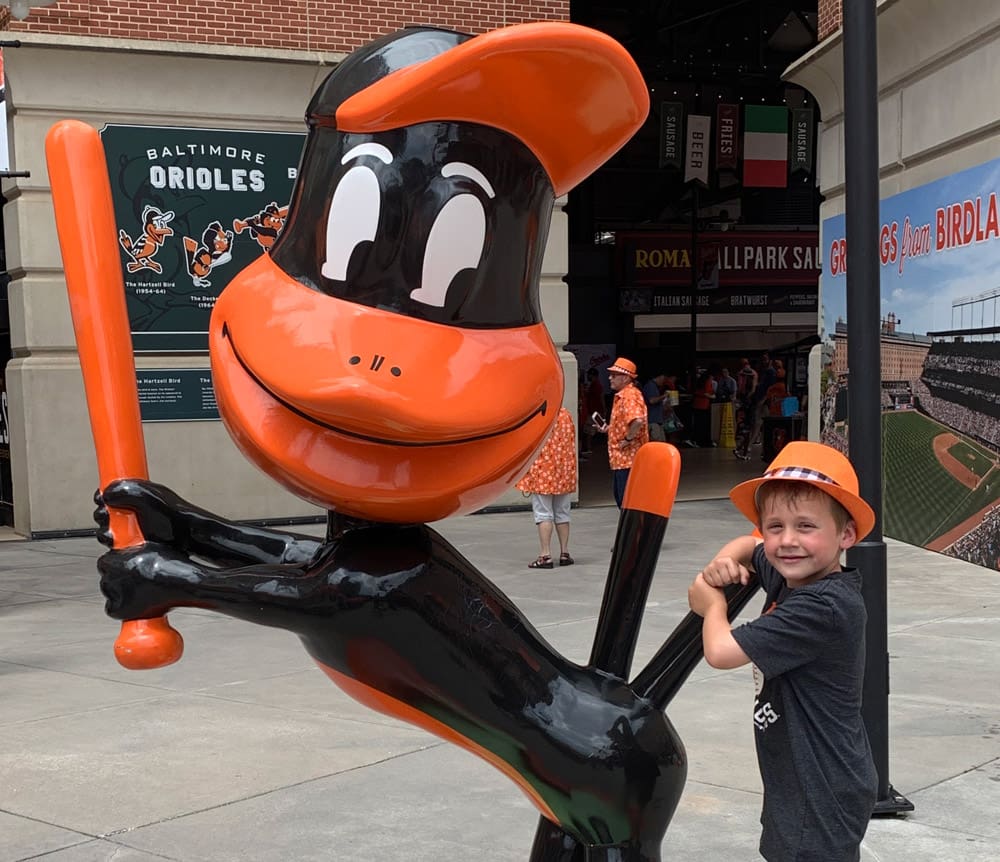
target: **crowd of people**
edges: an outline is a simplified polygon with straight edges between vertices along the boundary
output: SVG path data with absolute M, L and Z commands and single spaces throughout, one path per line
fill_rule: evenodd
M 646 407 L 649 439 L 692 448 L 713 448 L 719 445 L 719 421 L 713 411 L 715 405 L 730 404 L 737 441 L 735 453 L 739 458 L 748 459 L 750 445 L 760 445 L 763 422 L 766 416 L 783 416 L 793 395 L 789 386 L 783 361 L 764 353 L 754 362 L 747 358 L 739 359 L 734 373 L 720 363 L 697 368 L 693 375 L 670 374 L 660 371 L 640 381 L 638 374 L 633 382 L 641 393 Z M 586 460 L 590 456 L 592 439 L 597 430 L 594 414 L 603 419 L 610 411 L 597 369 L 591 368 L 579 381 L 579 426 L 581 430 L 581 459 Z
M 742 460 L 749 460 L 751 447 L 762 443 L 762 432 L 765 416 L 783 416 L 786 400 L 792 396 L 787 384 L 787 373 L 782 360 L 777 358 L 772 359 L 766 351 L 761 355 L 756 368 L 746 359 L 741 359 L 741 367 L 738 374 L 736 422 L 737 426 L 735 456 Z
M 914 393 L 918 398 L 921 409 L 929 416 L 962 433 L 1000 451 L 1000 405 L 997 394 L 990 396 L 985 387 L 985 381 L 976 383 L 970 382 L 966 388 L 973 391 L 963 391 L 955 387 L 938 386 L 936 378 L 927 376 L 925 369 L 925 376 L 914 382 Z M 1000 366 L 992 373 L 1000 375 Z M 996 376 L 995 382 L 1000 384 L 1000 376 Z
M 846 377 L 831 380 L 823 392 L 820 405 L 820 429 L 821 441 L 844 454 L 849 454 L 848 442 L 843 422 L 838 422 L 837 411 L 838 401 L 842 392 L 846 392 Z
M 1000 423 L 995 417 L 952 400 L 935 395 L 921 379 L 914 383 L 914 393 L 919 400 L 920 407 L 928 416 L 957 431 L 981 442 L 994 449 L 1000 450 Z
M 996 570 L 1000 569 L 1000 504 L 988 512 L 981 524 L 960 538 L 943 552 L 948 555 L 989 568 Z
M 614 498 L 620 509 L 629 474 L 640 446 L 650 441 L 693 447 L 717 447 L 718 441 L 713 434 L 712 405 L 728 404 L 742 433 L 735 455 L 748 458 L 747 450 L 755 442 L 759 443 L 764 416 L 781 416 L 784 400 L 789 397 L 783 362 L 764 353 L 755 364 L 742 357 L 735 375 L 720 364 L 700 369 L 682 385 L 677 375 L 656 372 L 641 382 L 635 361 L 619 356 L 606 370 L 611 392 L 609 405 L 598 368 L 590 368 L 580 377 L 578 391 L 579 450 L 573 447 L 572 418 L 561 411 L 556 428 L 525 477 L 516 486 L 530 499 L 540 542 L 540 554 L 528 564 L 530 568 L 553 568 L 557 558 L 560 565 L 573 564 L 568 550 L 570 514 L 568 501 L 577 487 L 577 460 L 586 461 L 590 456 L 595 435 L 607 435 L 607 450 Z M 683 396 L 688 408 L 685 422 L 677 413 Z M 559 558 L 554 557 L 551 550 L 552 537 L 559 539 Z

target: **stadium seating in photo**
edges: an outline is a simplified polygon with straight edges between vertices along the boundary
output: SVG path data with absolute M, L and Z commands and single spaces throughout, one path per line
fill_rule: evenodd
M 884 518 L 886 535 L 916 545 L 925 546 L 979 512 L 991 502 L 1000 499 L 1000 470 L 990 467 L 994 462 L 991 454 L 965 438 L 948 448 L 960 462 L 967 463 L 961 453 L 972 452 L 977 457 L 967 465 L 977 475 L 987 477 L 972 491 L 943 467 L 934 453 L 934 439 L 942 433 L 959 434 L 914 411 L 898 411 L 883 413 L 883 454 L 885 478 Z M 991 468 L 996 475 L 987 476 Z

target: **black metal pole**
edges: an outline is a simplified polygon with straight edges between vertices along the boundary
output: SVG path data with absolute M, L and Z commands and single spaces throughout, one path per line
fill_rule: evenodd
M 875 0 L 843 0 L 843 38 L 846 216 L 846 234 L 849 257 L 847 284 L 849 457 L 857 470 L 861 494 L 878 516 L 872 532 L 847 553 L 848 563 L 862 571 L 863 592 L 868 613 L 866 637 L 867 660 L 863 692 L 863 715 L 879 777 L 875 814 L 892 814 L 913 810 L 913 805 L 893 789 L 889 780 L 888 739 L 887 557 L 882 532 L 881 373 L 880 354 L 880 272 L 878 250 L 879 212 L 877 31 Z
M 690 332 L 691 352 L 689 392 L 693 398 L 697 385 L 698 370 L 697 351 L 698 330 L 697 323 L 697 285 L 699 276 L 697 263 L 698 243 L 698 229 L 699 189 L 697 180 L 691 183 L 691 204 L 692 208 L 690 228 L 691 232 L 690 241 L 690 266 L 691 272 L 690 295 L 691 312 L 690 321 Z M 695 436 L 694 419 L 693 414 L 690 421 L 691 440 L 698 442 Z

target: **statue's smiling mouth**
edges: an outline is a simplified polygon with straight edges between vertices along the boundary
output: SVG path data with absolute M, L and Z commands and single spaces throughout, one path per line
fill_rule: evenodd
M 222 324 L 222 338 L 229 343 L 234 357 L 250 379 L 273 399 L 287 410 L 314 425 L 347 437 L 374 443 L 399 447 L 413 447 L 418 448 L 454 445 L 479 441 L 502 436 L 518 430 L 530 422 L 537 416 L 545 416 L 548 403 L 544 401 L 526 416 L 504 428 L 492 432 L 461 438 L 438 441 L 412 441 L 382 437 L 357 432 L 342 428 L 320 420 L 287 401 L 277 394 L 258 377 L 239 353 L 227 323 Z

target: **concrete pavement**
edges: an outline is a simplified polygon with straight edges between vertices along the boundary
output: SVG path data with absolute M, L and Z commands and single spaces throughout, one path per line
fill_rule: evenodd
M 508 780 L 463 751 L 351 702 L 315 668 L 292 635 L 197 611 L 176 611 L 170 616 L 187 641 L 182 662 L 157 672 L 121 670 L 110 653 L 118 625 L 104 617 L 94 562 L 103 549 L 92 539 L 0 543 L 0 862 L 43 858 L 55 862 L 184 860 L 351 860 L 355 862 L 526 861 L 536 822 L 535 810 Z M 1000 852 L 1000 574 L 889 540 L 890 780 L 917 808 L 907 817 L 872 821 L 862 859 L 914 862 L 996 862 Z M 760 796 L 750 718 L 753 689 L 749 669 L 717 672 L 701 663 L 668 710 L 689 752 L 688 784 L 664 845 L 664 860 L 746 861 L 756 858 Z M 447 521 L 437 527 L 504 590 L 557 648 L 581 663 L 588 656 L 618 514 L 612 507 L 573 510 L 572 549 L 578 565 L 550 571 L 525 568 L 538 550 L 529 512 L 476 515 Z M 667 532 L 636 657 L 638 668 L 686 612 L 686 584 L 722 541 L 746 527 L 727 501 L 678 502 Z M 745 615 L 760 610 L 754 599 Z

